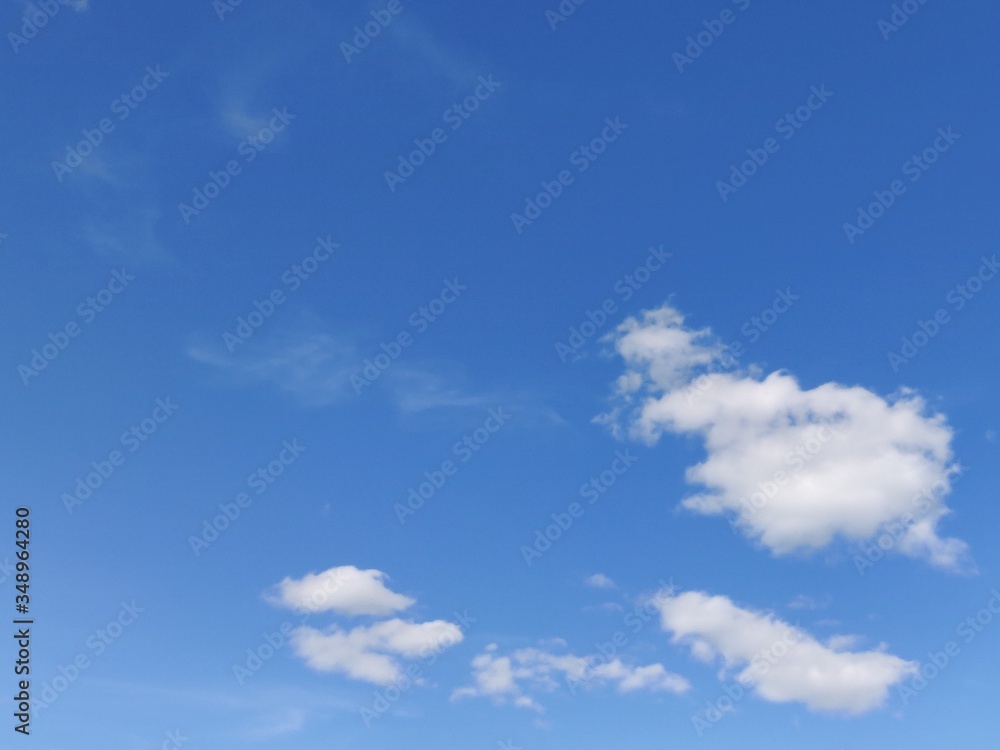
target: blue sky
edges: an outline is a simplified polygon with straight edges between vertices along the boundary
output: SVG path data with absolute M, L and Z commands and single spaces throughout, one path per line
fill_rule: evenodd
M 996 571 L 997 308 L 995 191 L 996 9 L 986 4 L 698 2 L 684 5 L 530 2 L 466 8 L 408 0 L 370 4 L 185 2 L 157 8 L 96 0 L 28 5 L 6 0 L 0 90 L 7 107 L 0 234 L 7 472 L 1 597 L 14 612 L 14 509 L 31 508 L 32 742 L 43 748 L 448 747 L 865 747 L 890 739 L 917 747 L 982 743 L 995 704 L 1000 575 Z

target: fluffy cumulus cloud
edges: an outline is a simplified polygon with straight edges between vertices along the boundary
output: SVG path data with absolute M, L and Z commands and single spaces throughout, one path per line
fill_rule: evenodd
M 349 565 L 331 568 L 318 574 L 309 573 L 300 579 L 287 577 L 264 596 L 272 604 L 311 613 L 330 611 L 347 615 L 389 615 L 406 609 L 414 604 L 415 600 L 392 591 L 385 586 L 386 574 L 375 569 L 361 570 L 354 566 Z
M 683 500 L 683 507 L 699 514 L 726 516 L 744 533 L 777 554 L 825 547 L 838 537 L 856 542 L 887 538 L 898 552 L 926 559 L 939 567 L 958 569 L 969 566 L 966 543 L 938 535 L 939 521 L 950 512 L 944 501 L 960 468 L 951 453 L 952 432 L 942 415 L 928 412 L 926 403 L 913 391 L 905 390 L 887 399 L 864 388 L 830 382 L 805 390 L 789 373 L 742 370 L 728 350 L 716 341 L 709 330 L 687 328 L 682 315 L 668 305 L 623 322 L 610 338 L 628 368 L 615 385 L 618 403 L 612 411 L 598 418 L 620 434 L 652 444 L 665 432 L 700 436 L 704 443 L 707 459 L 687 470 L 686 479 L 701 490 Z
M 866 712 L 884 704 L 890 688 L 915 673 L 918 665 L 885 652 L 884 647 L 867 651 L 848 651 L 856 639 L 836 635 L 824 645 L 808 634 L 768 614 L 741 608 L 724 596 L 711 596 L 699 591 L 657 598 L 663 629 L 671 633 L 674 641 L 687 644 L 701 661 L 723 660 L 726 670 L 735 670 L 735 674 L 723 675 L 724 680 L 733 679 L 765 700 L 778 703 L 801 702 L 811 710 L 855 714 Z
M 442 619 L 420 623 L 393 617 L 348 629 L 336 623 L 323 629 L 302 625 L 293 630 L 290 641 L 296 655 L 315 671 L 343 674 L 350 678 L 387 686 L 400 680 L 404 673 L 403 661 L 428 657 L 461 642 L 464 636 L 459 625 Z M 364 570 L 348 565 L 331 568 L 318 574 L 310 573 L 299 579 L 286 578 L 264 595 L 270 603 L 309 615 L 328 612 L 349 616 L 386 616 L 409 608 L 415 603 L 414 599 L 392 591 L 385 584 L 387 574 L 375 569 Z
M 454 690 L 452 700 L 468 697 L 487 697 L 499 704 L 510 703 L 518 707 L 542 711 L 542 707 L 531 694 L 537 692 L 554 692 L 562 683 L 572 694 L 581 689 L 610 684 L 623 693 L 642 690 L 681 693 L 691 688 L 683 677 L 669 672 L 660 663 L 639 667 L 627 665 L 620 659 L 608 659 L 600 655 L 577 656 L 569 654 L 557 654 L 537 648 L 519 649 L 508 655 L 501 655 L 496 644 L 491 644 L 483 653 L 476 656 L 472 662 L 474 684 Z

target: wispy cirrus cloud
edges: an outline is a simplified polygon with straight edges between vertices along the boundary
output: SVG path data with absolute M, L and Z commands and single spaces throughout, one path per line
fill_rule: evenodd
M 358 360 L 355 347 L 344 338 L 312 329 L 301 328 L 293 330 L 279 330 L 268 335 L 258 334 L 240 347 L 237 352 L 229 354 L 222 346 L 202 343 L 191 346 L 186 350 L 189 358 L 208 366 L 239 385 L 268 385 L 289 396 L 305 406 L 320 407 L 332 405 L 353 396 L 354 392 L 349 380 Z
M 490 406 L 497 402 L 498 398 L 488 394 L 479 394 L 470 392 L 464 382 L 465 379 L 453 373 L 450 378 L 432 370 L 418 367 L 396 368 L 389 373 L 388 381 L 392 395 L 402 413 L 413 414 L 440 408 L 480 408 Z

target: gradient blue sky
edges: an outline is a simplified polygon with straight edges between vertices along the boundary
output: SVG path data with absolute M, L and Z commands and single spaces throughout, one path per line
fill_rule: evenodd
M 553 29 L 542 2 L 460 6 L 415 0 L 348 63 L 340 47 L 385 4 L 244 1 L 221 18 L 210 0 L 156 5 L 86 1 L 60 6 L 31 40 L 0 49 L 6 132 L 0 207 L 4 364 L 5 558 L 13 557 L 13 508 L 30 505 L 33 521 L 34 692 L 82 653 L 92 664 L 31 722 L 35 747 L 159 748 L 179 728 L 188 748 L 482 748 L 679 747 L 811 748 L 980 746 L 994 735 L 1000 629 L 989 627 L 966 645 L 956 626 L 990 602 L 997 574 L 997 280 L 957 308 L 948 296 L 997 251 L 996 166 L 997 7 L 929 1 L 895 32 L 879 31 L 894 9 L 887 3 L 584 3 Z M 887 396 L 910 386 L 949 421 L 954 458 L 967 470 L 951 491 L 941 533 L 967 541 L 977 572 L 943 570 L 918 557 L 891 554 L 860 576 L 844 539 L 810 554 L 777 555 L 716 519 L 677 508 L 693 491 L 684 470 L 706 456 L 700 439 L 667 433 L 654 445 L 616 437 L 593 419 L 611 408 L 613 383 L 627 369 L 605 336 L 626 319 L 670 302 L 692 326 L 745 346 L 741 366 L 792 372 L 805 390 L 832 381 Z M 628 640 L 624 661 L 661 664 L 691 682 L 688 692 L 537 692 L 545 713 L 450 695 L 471 682 L 470 661 L 493 643 L 503 652 L 565 641 L 564 653 L 588 654 L 619 630 L 628 611 L 668 581 L 793 623 L 822 641 L 837 633 L 916 663 L 958 639 L 962 652 L 908 704 L 893 685 L 884 704 L 854 717 L 749 696 L 700 738 L 691 718 L 720 696 L 719 663 L 703 664 L 653 622 Z M 286 645 L 242 686 L 232 668 L 292 615 L 262 598 L 280 580 L 347 565 L 386 572 L 386 586 L 418 601 L 405 616 L 429 622 L 467 611 L 476 621 L 370 729 L 358 715 L 378 686 L 313 670 Z M 527 566 L 520 550 L 625 449 L 639 459 L 542 558 Z M 393 509 L 498 407 L 511 418 L 403 525 Z M 212 545 L 195 556 L 188 538 L 245 490 L 254 500 Z M 116 448 L 125 463 L 72 514 L 60 498 Z M 276 288 L 287 294 L 267 322 L 231 354 L 222 338 Z M 404 330 L 413 340 L 371 386 L 356 393 L 350 378 Z M 536 221 L 518 231 L 511 217 L 564 169 L 574 178 Z M 779 147 L 746 183 L 723 201 L 716 184 L 771 137 Z M 898 179 L 906 188 L 871 228 L 851 243 L 843 227 Z M 949 319 L 911 361 L 894 368 L 887 357 L 941 308 Z M 439 127 L 445 136 L 415 173 L 391 191 L 384 175 Z M 286 440 L 306 448 L 262 495 L 248 489 L 246 477 L 278 457 Z M 726 9 L 734 20 L 681 73 L 672 57 Z M 189 222 L 179 207 L 232 160 L 240 172 Z M 609 298 L 615 310 L 568 362 L 555 349 Z M 131 453 L 119 438 L 168 398 L 180 407 Z M 145 611 L 100 655 L 87 641 L 133 600 Z M 18 369 L 71 321 L 81 332 L 35 376 Z M 92 154 L 65 176 L 52 167 L 107 117 L 112 124 Z M 340 247 L 294 290 L 283 276 L 328 237 Z M 960 137 L 914 182 L 905 165 L 949 128 Z M 574 154 L 616 119 L 628 127 L 582 172 Z M 814 86 L 833 93 L 789 139 L 775 125 L 808 101 Z M 445 113 L 475 92 L 482 76 L 500 83 L 454 131 Z M 620 283 L 661 246 L 671 258 L 626 299 Z M 454 280 L 467 288 L 425 329 L 414 318 Z M 135 278 L 99 314 L 79 313 L 123 269 Z M 787 288 L 800 298 L 758 337 L 752 323 Z M 246 147 L 278 109 L 295 116 L 261 151 Z M 158 66 L 166 75 L 127 116 L 120 100 Z M 21 35 L 23 3 L 4 0 L 1 30 Z M 0 597 L 13 612 L 14 580 L 6 577 Z M 596 572 L 614 579 L 615 589 L 585 584 Z M 322 614 L 310 618 L 315 628 L 349 621 Z

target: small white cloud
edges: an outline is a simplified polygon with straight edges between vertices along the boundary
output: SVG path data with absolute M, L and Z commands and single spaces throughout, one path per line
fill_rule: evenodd
M 609 577 L 601 573 L 596 573 L 585 579 L 585 583 L 591 587 L 605 589 L 612 589 L 617 588 L 617 584 Z
M 827 639 L 827 646 L 834 651 L 843 651 L 854 647 L 859 644 L 862 640 L 861 636 L 851 635 L 834 635 Z
M 815 610 L 824 609 L 830 606 L 832 602 L 832 597 L 828 594 L 818 599 L 809 595 L 799 594 L 791 601 L 787 605 L 790 609 L 803 610 Z
M 811 710 L 858 714 L 880 707 L 885 703 L 890 688 L 916 672 L 919 665 L 887 653 L 883 649 L 855 652 L 845 651 L 857 642 L 851 636 L 832 636 L 825 646 L 807 633 L 768 614 L 741 608 L 724 596 L 713 596 L 700 592 L 686 592 L 657 600 L 663 629 L 671 633 L 673 641 L 688 644 L 701 660 L 713 653 L 723 657 L 725 669 L 736 669 L 735 679 L 765 700 L 778 703 L 801 702 Z
M 628 665 L 617 658 L 609 661 L 602 656 L 589 655 L 583 657 L 567 654 L 561 655 L 534 648 L 519 649 L 508 655 L 499 655 L 496 644 L 492 644 L 472 660 L 474 685 L 456 689 L 452 695 L 452 701 L 470 697 L 487 697 L 499 705 L 508 704 L 541 712 L 544 708 L 529 692 L 554 692 L 561 683 L 572 692 L 608 684 L 614 685 L 618 691 L 624 693 L 642 690 L 681 693 L 691 688 L 683 677 L 669 672 L 660 663 L 637 667 Z
M 402 659 L 417 659 L 455 645 L 463 640 L 461 629 L 453 623 L 442 620 L 417 623 L 394 618 L 345 631 L 334 625 L 325 632 L 304 625 L 293 631 L 291 642 L 296 655 L 303 659 L 309 667 L 317 671 L 343 674 L 353 679 L 380 685 L 390 685 L 403 675 Z
M 687 469 L 686 480 L 705 489 L 683 500 L 682 507 L 702 515 L 736 516 L 741 531 L 778 555 L 827 547 L 838 537 L 857 543 L 872 539 L 892 526 L 900 536 L 895 549 L 944 568 L 968 568 L 967 546 L 962 540 L 938 536 L 937 525 L 950 511 L 944 501 L 960 468 L 952 459 L 952 433 L 942 415 L 928 412 L 925 402 L 913 391 L 905 390 L 888 400 L 864 388 L 829 382 L 807 390 L 786 372 L 767 374 L 736 370 L 708 329 L 688 329 L 681 314 L 668 305 L 622 323 L 610 337 L 629 369 L 617 380 L 618 407 L 597 419 L 617 432 L 653 444 L 666 432 L 700 436 L 704 442 L 707 459 Z
M 310 573 L 300 579 L 284 578 L 272 591 L 265 594 L 265 599 L 271 604 L 310 613 L 330 611 L 349 616 L 368 615 L 384 616 L 407 609 L 415 603 L 414 599 L 392 591 L 385 586 L 386 573 L 374 569 L 362 570 L 350 565 L 331 568 L 319 574 Z

